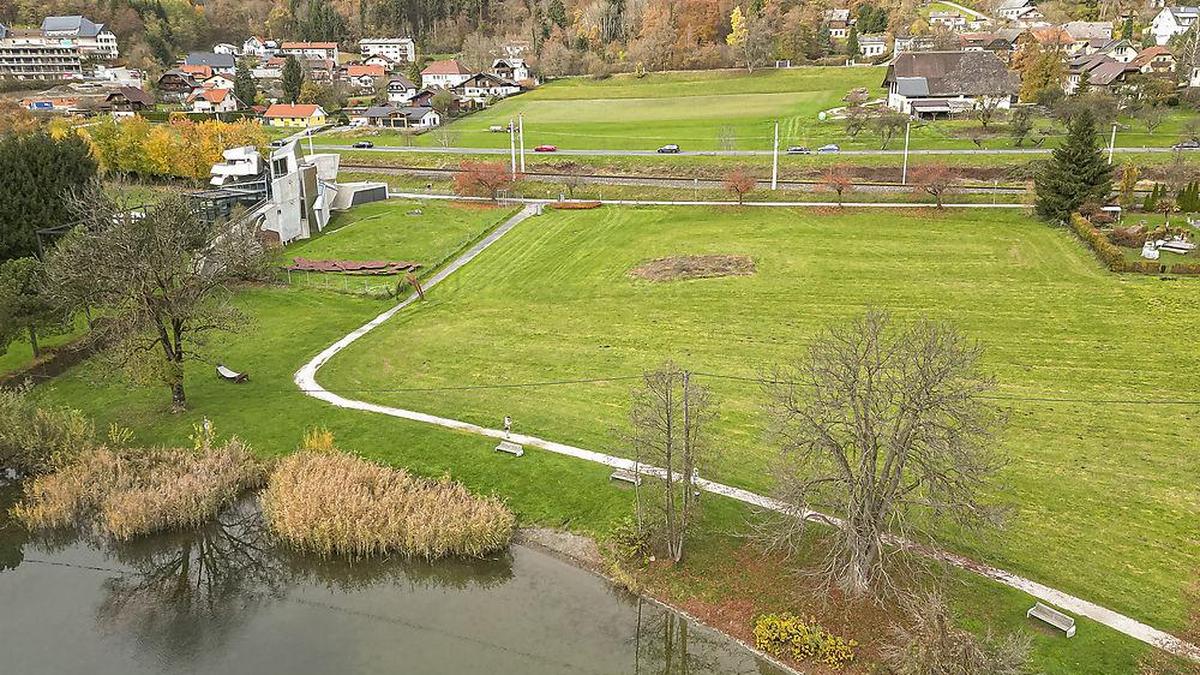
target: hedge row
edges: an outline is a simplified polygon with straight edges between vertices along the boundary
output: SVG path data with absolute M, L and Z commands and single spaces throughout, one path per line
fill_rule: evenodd
M 1200 275 L 1200 263 L 1175 263 L 1169 267 L 1165 264 L 1148 260 L 1128 261 L 1120 248 L 1114 244 L 1090 222 L 1079 213 L 1071 215 L 1070 224 L 1072 229 L 1093 251 L 1103 264 L 1115 272 L 1129 272 L 1145 274 L 1164 274 L 1168 273 L 1180 275 Z

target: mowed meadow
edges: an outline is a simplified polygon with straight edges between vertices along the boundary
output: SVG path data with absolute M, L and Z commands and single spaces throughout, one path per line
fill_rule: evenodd
M 1194 487 L 1200 464 L 1194 450 L 1200 422 L 1194 401 L 1200 374 L 1194 333 L 1196 282 L 1109 274 L 1065 231 L 1047 227 L 1018 212 L 694 208 L 690 207 L 605 208 L 588 212 L 551 212 L 524 222 L 428 296 L 336 356 L 318 376 L 324 386 L 344 396 L 395 405 L 495 427 L 509 414 L 517 431 L 625 456 L 619 433 L 638 374 L 668 358 L 697 372 L 719 402 L 712 439 L 721 456 L 708 477 L 760 491 L 770 491 L 769 466 L 775 451 L 767 432 L 766 393 L 752 379 L 778 364 L 802 357 L 807 344 L 827 324 L 878 306 L 906 319 L 923 316 L 952 322 L 985 347 L 984 367 L 997 379 L 997 402 L 1010 416 L 999 442 L 1012 458 L 996 498 L 1013 508 L 1006 531 L 975 538 L 949 532 L 952 548 L 1116 609 L 1168 630 L 1182 625 L 1179 590 L 1200 564 L 1195 545 L 1200 504 Z M 655 283 L 630 277 L 628 271 L 653 258 L 696 254 L 747 255 L 758 268 L 753 276 Z M 554 492 L 554 480 L 532 487 Z

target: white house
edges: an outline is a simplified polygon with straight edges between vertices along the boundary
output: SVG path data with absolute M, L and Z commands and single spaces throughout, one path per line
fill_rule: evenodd
M 219 113 L 234 112 L 242 107 L 240 102 L 229 89 L 200 89 L 195 91 L 188 97 L 187 102 L 191 107 L 191 112 L 200 113 Z
M 421 72 L 422 82 L 422 88 L 454 88 L 471 78 L 473 73 L 455 59 L 430 62 Z
M 873 35 L 864 34 L 858 37 L 860 55 L 866 58 L 875 58 L 883 55 L 887 50 L 887 42 L 886 35 L 881 34 Z
M 957 31 L 965 29 L 967 25 L 967 20 L 962 14 L 956 11 L 934 11 L 929 14 L 929 24 L 934 27 L 939 26 L 943 26 L 951 30 Z
M 236 72 L 236 63 L 234 57 L 228 54 L 218 54 L 210 52 L 190 52 L 185 59 L 184 66 L 198 67 L 203 66 L 210 68 L 212 72 L 232 76 Z
M 369 125 L 390 128 L 406 128 L 425 129 L 438 126 L 441 120 L 440 114 L 431 107 L 401 107 L 388 105 L 368 108 L 364 115 Z
M 1151 23 L 1150 32 L 1155 37 L 1156 45 L 1166 45 L 1172 37 L 1186 32 L 1196 21 L 1200 14 L 1200 7 L 1190 6 L 1169 6 L 1163 8 L 1154 18 Z
M 256 36 L 252 36 L 243 42 L 241 50 L 243 54 L 257 57 L 261 62 L 277 55 L 279 50 L 279 45 L 278 41 L 271 39 L 266 39 Z
M 394 77 L 389 80 L 387 87 L 387 98 L 389 103 L 394 104 L 401 104 L 408 103 L 417 93 L 417 89 L 414 83 L 404 77 Z
M 119 55 L 116 35 L 105 28 L 105 24 L 97 24 L 80 15 L 70 16 L 51 16 L 44 19 L 41 28 L 41 33 L 44 38 L 68 41 L 76 46 L 81 56 L 92 56 L 107 60 L 117 59 Z
M 848 37 L 848 31 L 850 26 L 854 21 L 850 18 L 850 9 L 840 8 L 826 10 L 824 14 L 824 21 L 830 33 L 830 36 L 835 39 L 844 39 Z
M 224 75 L 216 74 L 199 82 L 202 89 L 232 89 L 235 85 L 235 81 L 231 78 Z
M 359 49 L 364 59 L 374 56 L 383 56 L 395 63 L 410 63 L 416 60 L 416 50 L 414 41 L 410 38 L 364 38 L 359 41 Z
M 490 101 L 507 97 L 518 93 L 522 90 L 519 85 L 514 82 L 505 79 L 491 73 L 481 73 L 472 76 L 456 88 L 461 98 L 480 106 L 485 105 Z
M 532 81 L 533 79 L 530 69 L 523 58 L 509 57 L 511 58 L 499 58 L 494 60 L 489 72 L 509 81 L 519 83 Z
M 338 66 L 338 46 L 336 42 L 310 42 L 284 41 L 280 47 L 280 53 L 293 56 L 302 61 L 332 61 L 334 66 Z
M 1002 19 L 1010 21 L 1014 21 L 1031 9 L 1035 7 L 1033 0 L 1004 0 L 996 7 L 996 14 Z
M 916 52 L 931 51 L 935 45 L 933 38 L 926 36 L 895 36 L 893 43 L 893 50 L 896 55 L 908 52 Z
M 212 48 L 212 52 L 218 54 L 224 54 L 236 57 L 240 55 L 239 48 L 230 43 L 217 43 Z

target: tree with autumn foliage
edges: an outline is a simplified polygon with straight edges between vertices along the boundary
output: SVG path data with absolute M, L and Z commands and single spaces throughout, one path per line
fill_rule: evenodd
M 924 193 L 934 197 L 937 208 L 943 208 L 942 197 L 952 187 L 954 177 L 952 172 L 946 165 L 938 163 L 918 165 L 911 172 L 911 182 L 915 191 L 919 194 Z
M 459 170 L 454 177 L 454 185 L 456 194 L 463 196 L 486 197 L 492 200 L 497 200 L 500 193 L 513 187 L 517 180 L 502 162 L 494 162 L 465 160 L 460 163 Z
M 754 190 L 757 185 L 757 180 L 741 166 L 726 173 L 723 179 L 723 187 L 735 197 L 739 205 L 743 205 L 745 196 Z
M 827 190 L 836 193 L 838 206 L 842 208 L 844 195 L 853 190 L 854 186 L 849 170 L 845 165 L 840 164 L 836 164 L 827 168 L 821 178 L 820 185 Z

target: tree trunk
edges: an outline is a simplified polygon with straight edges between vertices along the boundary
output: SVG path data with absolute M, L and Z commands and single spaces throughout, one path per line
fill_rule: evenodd
M 36 330 L 33 324 L 28 325 L 28 332 L 32 350 L 32 354 L 35 359 L 40 357 L 41 352 L 37 338 Z

